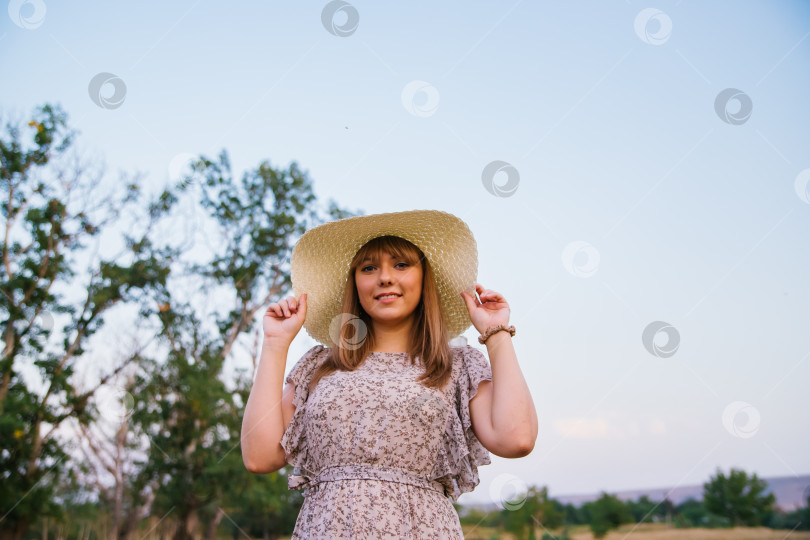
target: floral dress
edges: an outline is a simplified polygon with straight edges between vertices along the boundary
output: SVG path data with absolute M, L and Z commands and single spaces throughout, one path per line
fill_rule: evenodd
M 296 384 L 293 399 L 295 412 L 281 440 L 288 464 L 294 467 L 288 478 L 288 489 L 303 489 L 304 501 L 291 538 L 374 538 L 439 539 L 464 538 L 458 516 L 452 504 L 462 493 L 472 491 L 479 482 L 477 466 L 490 464 L 489 453 L 473 433 L 468 402 L 476 395 L 481 380 L 492 380 L 491 369 L 482 352 L 468 345 L 451 349 L 454 355 L 451 380 L 443 389 L 427 388 L 416 380 L 424 369 L 417 363 L 412 363 L 407 353 L 370 353 L 355 371 L 336 371 L 322 378 L 310 395 L 308 385 L 316 367 L 326 359 L 329 349 L 317 344 L 296 363 L 285 381 Z

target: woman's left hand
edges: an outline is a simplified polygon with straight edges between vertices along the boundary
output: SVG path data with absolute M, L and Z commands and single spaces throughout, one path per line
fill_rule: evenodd
M 481 301 L 466 292 L 461 293 L 470 315 L 470 320 L 477 330 L 482 334 L 490 327 L 500 325 L 508 325 L 510 314 L 510 309 L 508 304 L 502 295 L 492 290 L 486 290 L 481 284 L 476 284 L 475 289 Z

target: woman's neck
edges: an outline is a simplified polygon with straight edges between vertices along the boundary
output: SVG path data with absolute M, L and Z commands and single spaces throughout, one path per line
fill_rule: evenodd
M 410 340 L 410 325 L 405 327 L 391 328 L 381 327 L 375 324 L 374 333 L 374 344 L 372 348 L 372 352 L 404 352 L 409 350 L 411 345 Z

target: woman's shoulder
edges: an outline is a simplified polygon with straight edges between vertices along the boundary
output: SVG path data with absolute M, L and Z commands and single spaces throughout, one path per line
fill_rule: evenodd
M 482 361 L 487 362 L 485 354 L 479 349 L 468 344 L 452 347 L 451 346 L 451 351 L 453 351 L 454 361 L 459 361 L 465 363 L 473 362 L 474 363 L 479 363 Z
M 306 357 L 313 356 L 317 356 L 323 353 L 327 355 L 331 348 L 326 347 L 319 343 L 311 347 L 303 356 Z
M 450 348 L 453 353 L 453 369 L 460 374 L 464 373 L 468 373 L 472 371 L 486 371 L 489 367 L 489 363 L 483 352 L 468 344 Z
M 299 384 L 303 381 L 308 380 L 312 375 L 315 369 L 325 360 L 329 353 L 330 349 L 320 344 L 317 344 L 304 353 L 295 364 L 286 377 L 286 381 L 295 384 Z
M 480 381 L 492 380 L 492 373 L 490 364 L 485 354 L 475 347 L 469 345 L 465 345 L 457 348 L 455 352 L 454 364 L 453 368 L 456 385 L 464 402 L 468 402 L 477 394 Z

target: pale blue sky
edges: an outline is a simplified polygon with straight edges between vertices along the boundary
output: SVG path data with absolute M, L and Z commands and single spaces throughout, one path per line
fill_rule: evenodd
M 31 3 L 22 7 L 30 29 L 0 16 L 0 107 L 4 116 L 26 114 L 44 102 L 60 102 L 81 132 L 80 145 L 103 156 L 111 169 L 148 173 L 147 184 L 155 191 L 169 181 L 169 164 L 181 153 L 215 155 L 226 147 L 238 174 L 268 158 L 275 166 L 296 160 L 313 178 L 317 196 L 369 213 L 433 207 L 456 214 L 470 225 L 479 245 L 479 282 L 504 294 L 511 306 L 519 362 L 537 403 L 540 433 L 533 455 L 480 468 L 481 485 L 460 502 L 490 501 L 491 491 L 513 476 L 526 483 L 549 486 L 552 495 L 702 483 L 720 465 L 774 477 L 810 473 L 810 199 L 795 190 L 801 171 L 810 168 L 810 3 L 775 1 L 531 2 L 501 4 L 353 2 L 360 19 L 355 32 L 343 38 L 330 34 L 320 21 L 325 2 L 47 3 L 44 19 Z M 521 180 L 514 196 L 496 198 L 481 185 L 484 166 L 497 159 L 515 166 Z M 97 106 L 88 95 L 89 82 L 100 71 L 118 75 L 127 85 L 123 105 L 112 110 Z M 643 329 L 655 320 L 673 325 L 681 336 L 677 352 L 666 359 L 649 354 L 641 342 Z M 738 125 L 722 122 L 714 100 L 726 87 L 742 90 L 754 106 L 748 120 Z M 562 264 L 565 247 L 580 240 L 598 252 L 600 262 L 590 277 L 576 277 Z M 436 109 L 414 116 L 403 104 L 402 90 L 412 81 L 426 81 L 440 98 Z M 314 343 L 303 332 L 295 341 L 287 369 Z M 661 11 L 639 34 L 633 22 L 647 8 Z M 723 426 L 724 413 L 739 430 L 758 412 L 748 434 Z M 415 94 L 416 109 L 425 104 L 425 94 Z M 587 263 L 587 253 L 573 257 L 574 264 Z M 669 34 L 656 21 L 672 21 Z

